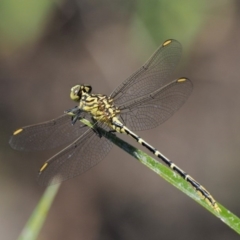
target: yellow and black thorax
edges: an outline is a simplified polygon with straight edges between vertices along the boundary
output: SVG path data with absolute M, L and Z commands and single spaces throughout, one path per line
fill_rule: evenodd
M 113 99 L 105 95 L 101 94 L 92 94 L 91 91 L 92 90 L 91 86 L 87 85 L 77 85 L 71 88 L 71 90 L 70 95 L 71 99 L 79 103 L 78 107 L 79 109 L 88 113 L 91 114 L 92 118 L 97 121 L 103 122 L 113 129 L 119 131 L 112 125 L 113 121 L 115 122 L 119 122 L 119 121 L 117 117 L 120 112 L 120 110 L 114 105 L 113 100 Z

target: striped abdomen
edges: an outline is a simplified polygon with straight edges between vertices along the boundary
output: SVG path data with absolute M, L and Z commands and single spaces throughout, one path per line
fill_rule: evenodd
M 122 128 L 120 129 L 122 130 L 117 132 L 125 133 L 129 135 L 133 138 L 139 143 L 143 146 L 147 148 L 149 151 L 155 155 L 176 172 L 184 179 L 192 185 L 197 192 L 212 208 L 218 212 L 220 211 L 220 209 L 215 200 L 207 190 L 189 175 L 180 168 L 161 153 L 155 148 L 149 144 L 125 126 L 123 125 L 118 121 L 113 124 L 117 126 L 117 128 Z

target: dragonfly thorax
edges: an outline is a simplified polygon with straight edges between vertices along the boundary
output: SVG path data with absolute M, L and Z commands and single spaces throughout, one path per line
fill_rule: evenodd
M 114 105 L 113 100 L 113 99 L 105 95 L 101 94 L 92 94 L 91 91 L 92 90 L 91 86 L 81 85 L 75 85 L 71 90 L 70 96 L 72 100 L 77 101 L 79 104 L 79 109 L 83 111 L 91 114 L 94 120 L 103 122 L 110 126 L 111 126 L 112 122 L 120 112 L 120 110 Z

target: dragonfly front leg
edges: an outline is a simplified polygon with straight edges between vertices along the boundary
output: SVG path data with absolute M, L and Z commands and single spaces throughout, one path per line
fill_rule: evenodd
M 74 125 L 77 121 L 81 119 L 80 115 L 81 113 L 80 109 L 79 111 L 74 117 L 73 115 L 71 121 L 72 119 L 72 125 Z
M 72 116 L 71 122 L 72 120 L 72 124 L 73 126 L 76 122 L 77 121 L 82 118 L 80 116 L 80 115 L 82 112 L 81 108 L 80 110 L 78 106 L 77 106 L 73 108 L 65 111 L 63 112 L 65 113 L 71 116 Z
M 69 114 L 67 115 L 75 116 L 78 111 L 80 110 L 78 106 L 75 106 L 75 107 L 64 111 L 64 113 Z

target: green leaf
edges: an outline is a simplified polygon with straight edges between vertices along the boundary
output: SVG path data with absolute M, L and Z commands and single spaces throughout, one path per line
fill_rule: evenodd
M 124 141 L 115 135 L 100 129 L 103 136 L 104 136 L 112 142 L 123 150 L 128 153 L 135 158 L 140 162 L 164 179 L 172 185 L 177 188 L 183 192 L 188 196 L 194 200 L 209 211 L 227 225 L 238 233 L 240 234 L 240 219 L 224 207 L 218 203 L 217 203 L 221 211 L 219 212 L 215 211 L 204 199 L 202 199 L 192 186 L 176 173 L 171 169 L 148 155 L 144 152 L 134 147 L 128 143 Z M 92 128 L 93 126 L 91 123 L 84 119 L 80 120 L 87 125 Z
M 37 237 L 44 223 L 52 203 L 57 193 L 60 186 L 60 184 L 55 184 L 57 185 L 52 185 L 46 188 L 46 189 L 36 208 L 35 209 L 32 214 L 21 233 L 18 239 L 19 240 L 33 240 L 37 239 Z
M 180 190 L 198 203 L 218 218 L 224 223 L 235 231 L 240 234 L 240 219 L 224 207 L 218 203 L 218 205 L 221 210 L 220 212 L 215 211 L 205 200 L 201 198 L 191 185 L 190 185 L 182 178 L 171 169 L 164 165 L 147 154 L 124 141 L 115 135 L 106 131 L 102 129 L 98 129 L 102 135 L 108 139 L 123 150 L 128 153 L 135 158 L 140 162 L 164 179 L 172 185 Z M 60 185 L 50 185 L 46 190 L 43 196 L 40 201 L 26 225 L 18 239 L 19 240 L 35 240 L 38 234 L 41 229 L 51 205 Z M 82 119 L 81 121 L 89 127 L 93 128 L 93 126 L 88 120 Z
M 0 36 L 1 34 L 0 42 L 0 46 L 2 51 L 10 51 L 19 47 L 25 46 L 30 43 L 34 42 L 43 32 L 53 10 L 54 2 L 49 0 L 31 1 L 33 0 L 23 0 L 19 1 L 13 0 L 0 0 Z

